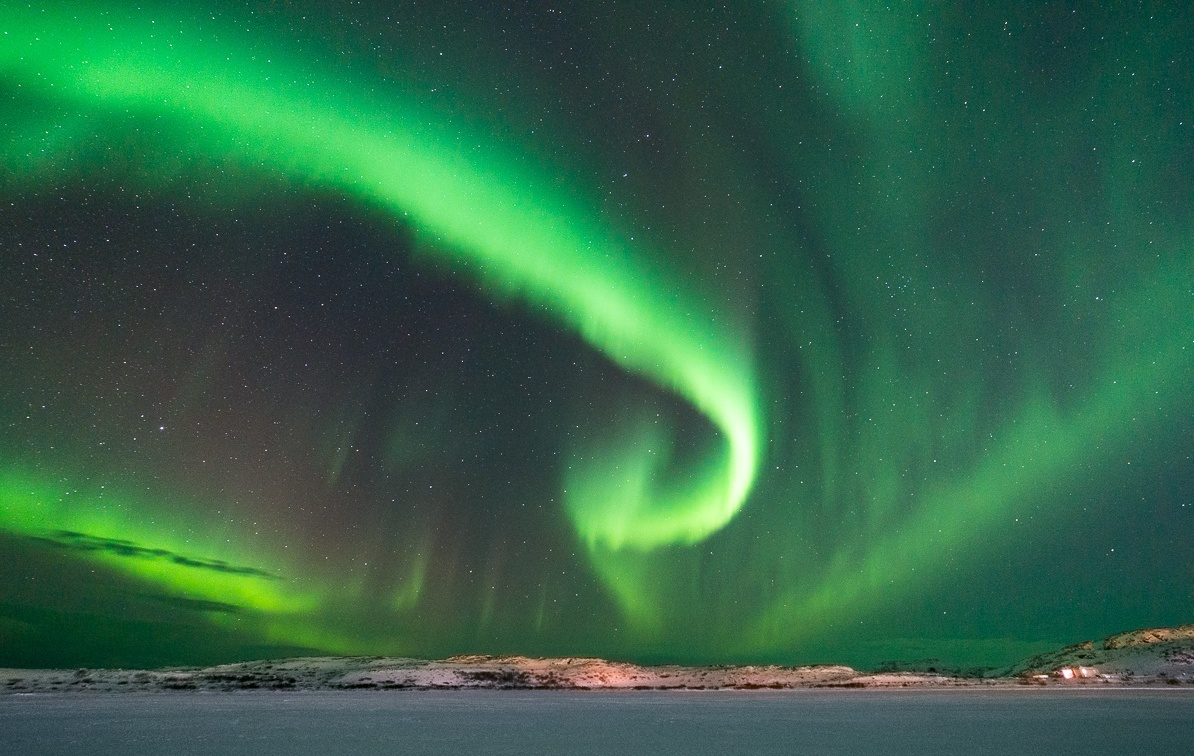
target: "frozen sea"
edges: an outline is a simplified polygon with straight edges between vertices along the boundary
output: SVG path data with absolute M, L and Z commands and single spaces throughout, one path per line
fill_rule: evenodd
M 0 696 L 0 754 L 245 754 L 253 756 L 312 754 L 466 754 L 674 754 L 678 756 L 765 754 L 1090 754 L 1194 754 L 1194 690 L 1050 690 L 697 692 L 407 691 L 72 694 L 55 693 Z

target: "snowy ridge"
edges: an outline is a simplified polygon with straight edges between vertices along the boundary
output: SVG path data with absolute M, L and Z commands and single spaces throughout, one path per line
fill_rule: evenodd
M 616 690 L 771 690 L 822 688 L 910 688 L 1096 684 L 1128 686 L 1194 685 L 1194 624 L 1177 627 L 1137 630 L 1072 645 L 1028 659 L 987 676 L 966 676 L 893 670 L 864 673 L 842 665 L 788 667 L 771 665 L 649 666 L 591 658 L 541 658 L 469 655 L 434 661 L 392 657 L 315 657 L 233 663 L 209 667 L 154 670 L 54 670 L 0 669 L 0 691 L 12 694 L 61 691 L 146 691 L 330 690 L 345 689 L 401 690 L 464 689 Z

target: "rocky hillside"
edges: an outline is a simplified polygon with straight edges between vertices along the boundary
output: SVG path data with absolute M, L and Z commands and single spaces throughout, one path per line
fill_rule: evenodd
M 1032 657 L 1000 672 L 1000 676 L 1040 678 L 1044 677 L 1077 680 L 1101 680 L 1126 683 L 1194 684 L 1194 624 L 1177 627 L 1136 630 L 1113 635 L 1100 641 L 1086 641 Z

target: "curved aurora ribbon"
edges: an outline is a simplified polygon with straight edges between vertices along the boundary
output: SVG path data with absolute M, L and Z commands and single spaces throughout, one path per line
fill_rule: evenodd
M 609 231 L 500 147 L 469 151 L 479 140 L 462 138 L 462 130 L 411 101 L 379 105 L 343 94 L 349 85 L 323 82 L 311 71 L 244 37 L 236 43 L 199 41 L 198 24 L 160 9 L 107 15 L 93 10 L 7 8 L 3 10 L 4 35 L 0 40 L 0 76 L 89 113 L 157 117 L 202 155 L 235 154 L 304 181 L 332 186 L 379 205 L 410 223 L 438 252 L 472 267 L 485 285 L 541 305 L 624 368 L 675 390 L 705 415 L 722 434 L 724 449 L 695 482 L 675 489 L 658 484 L 662 467 L 642 444 L 621 444 L 621 451 L 576 460 L 568 477 L 566 505 L 579 535 L 591 548 L 645 550 L 667 544 L 696 542 L 723 527 L 745 503 L 759 464 L 760 421 L 749 341 L 709 312 L 709 307 L 637 260 L 629 246 Z M 220 27 L 211 37 L 232 38 L 234 30 Z

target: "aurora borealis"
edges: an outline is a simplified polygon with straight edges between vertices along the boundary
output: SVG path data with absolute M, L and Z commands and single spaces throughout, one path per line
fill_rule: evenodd
M 1136 627 L 1190 622 L 1194 601 L 1194 16 L 1159 3 L 1097 10 L 1075 4 L 886 4 L 826 3 L 263 3 L 237 7 L 92 2 L 1 5 L 0 402 L 0 664 L 73 665 L 192 663 L 305 653 L 443 656 L 460 653 L 601 656 L 639 661 L 850 663 L 933 656 L 961 664 L 998 664 L 1037 648 Z

